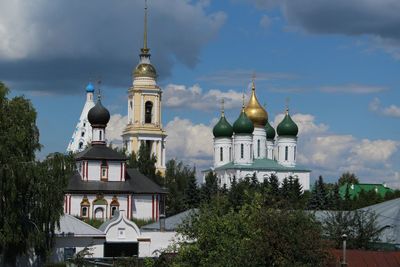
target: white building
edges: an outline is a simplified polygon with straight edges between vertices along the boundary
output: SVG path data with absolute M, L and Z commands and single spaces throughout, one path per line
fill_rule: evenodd
M 88 83 L 86 87 L 86 100 L 78 122 L 73 133 L 70 141 L 67 148 L 67 152 L 77 153 L 82 151 L 90 144 L 92 137 L 92 129 L 88 121 L 87 116 L 90 109 L 94 107 L 95 103 L 94 102 L 94 87 L 92 83 Z
M 255 92 L 255 86 L 253 80 L 252 89 L 252 93 L 247 106 L 243 105 L 239 118 L 235 121 L 232 127 L 225 117 L 223 109 L 219 121 L 215 126 L 213 130 L 214 138 L 214 166 L 209 170 L 204 171 L 203 182 L 205 182 L 205 176 L 210 171 L 214 171 L 217 175 L 220 186 L 226 185 L 229 188 L 234 178 L 238 180 L 255 175 L 260 182 L 262 182 L 273 174 L 277 176 L 280 182 L 291 176 L 298 179 L 304 190 L 310 190 L 310 170 L 299 166 L 296 163 L 298 126 L 291 118 L 287 108 L 285 116 L 281 123 L 277 127 L 277 138 L 274 128 L 268 123 L 268 115 L 264 108 L 260 105 Z
M 87 219 L 93 218 L 105 221 L 110 218 L 119 210 L 124 210 L 126 217 L 130 219 L 133 218 L 158 220 L 160 214 L 164 213 L 164 199 L 165 191 L 148 178 L 135 169 L 127 169 L 126 162 L 126 156 L 106 146 L 106 126 L 110 119 L 110 115 L 107 109 L 103 107 L 99 98 L 96 104 L 88 113 L 88 121 L 91 125 L 92 129 L 92 138 L 91 145 L 86 149 L 75 156 L 76 160 L 77 172 L 70 178 L 64 199 L 64 213 Z

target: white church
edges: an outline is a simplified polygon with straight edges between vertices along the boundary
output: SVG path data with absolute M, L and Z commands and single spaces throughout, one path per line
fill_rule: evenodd
M 159 221 L 160 215 L 164 214 L 165 198 L 166 191 L 158 185 L 135 169 L 126 168 L 127 156 L 107 146 L 106 128 L 110 118 L 110 112 L 101 104 L 100 95 L 95 105 L 94 98 L 95 87 L 90 82 L 86 88 L 86 101 L 66 152 L 75 153 L 77 172 L 70 178 L 64 199 L 64 213 L 86 219 L 96 219 L 104 221 L 111 219 L 117 211 L 123 211 L 125 218 L 150 219 L 154 221 Z M 156 169 L 164 174 L 165 169 L 165 144 L 166 134 L 162 127 L 161 118 L 161 90 L 156 81 L 156 71 L 150 60 L 150 50 L 147 46 L 147 7 L 146 5 L 144 20 L 144 42 L 141 50 L 139 62 L 132 72 L 132 85 L 128 91 L 128 119 L 125 129 L 121 134 L 128 155 L 134 152 L 137 154 L 141 145 L 147 145 L 157 158 Z
M 214 141 L 214 166 L 209 170 L 203 171 L 203 182 L 205 182 L 205 177 L 209 171 L 214 171 L 218 178 L 219 185 L 229 188 L 234 178 L 238 180 L 255 175 L 261 183 L 275 173 L 281 183 L 285 177 L 291 176 L 298 179 L 304 190 L 310 190 L 310 170 L 296 165 L 298 125 L 291 119 L 288 108 L 286 112 L 285 116 L 275 130 L 268 121 L 268 114 L 264 108 L 260 105 L 256 95 L 254 82 L 253 80 L 251 96 L 247 106 L 243 105 L 239 116 L 232 126 L 226 119 L 223 108 L 220 119 L 213 129 Z

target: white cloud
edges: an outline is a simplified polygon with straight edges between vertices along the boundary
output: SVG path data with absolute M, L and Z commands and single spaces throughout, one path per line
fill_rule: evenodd
M 113 144 L 118 146 L 122 144 L 122 136 L 121 136 L 123 131 L 126 126 L 127 122 L 128 121 L 127 116 L 123 116 L 120 114 L 115 114 L 111 115 L 110 120 L 107 126 L 106 131 L 107 140 Z
M 363 140 L 353 147 L 351 151 L 354 156 L 351 156 L 351 160 L 360 161 L 367 163 L 384 163 L 397 151 L 399 146 L 399 142 L 391 140 L 376 140 L 372 141 L 367 139 L 363 139 Z
M 138 60 L 139 49 L 142 45 L 143 27 L 143 13 L 144 1 L 120 0 L 116 1 L 102 0 L 74 0 L 64 1 L 38 0 L 32 1 L 14 0 L 12 1 L 0 1 L 0 72 L 3 80 L 19 83 L 16 88 L 26 89 L 19 86 L 28 81 L 31 90 L 72 90 L 71 80 L 77 83 L 100 73 L 110 86 L 126 86 L 129 79 L 127 73 Z M 197 65 L 202 48 L 214 37 L 225 22 L 227 15 L 223 12 L 209 13 L 207 6 L 209 1 L 158 0 L 149 2 L 148 37 L 151 52 L 156 54 L 153 61 L 161 78 L 168 76 L 175 64 L 179 62 L 191 68 Z M 40 89 L 32 88 L 33 82 L 40 82 Z M 54 81 L 59 85 L 54 88 Z M 31 69 L 36 69 L 33 75 Z
M 198 84 L 188 87 L 182 85 L 168 84 L 164 89 L 163 98 L 164 96 L 164 106 L 172 108 L 188 108 L 198 110 L 214 110 L 219 108 L 222 99 L 224 99 L 224 106 L 226 109 L 239 108 L 242 104 L 242 93 L 232 90 L 225 91 L 221 91 L 217 89 L 212 89 L 204 93 L 202 89 Z
M 167 158 L 175 158 L 194 164 L 201 168 L 210 167 L 212 163 L 213 149 L 213 138 L 211 126 L 200 123 L 196 124 L 187 119 L 183 119 L 176 117 L 165 126 L 168 135 L 167 140 Z
M 369 104 L 369 110 L 376 113 L 391 117 L 400 117 L 400 107 L 393 104 L 389 106 L 385 107 L 383 107 L 381 106 L 381 102 L 379 98 L 374 98 Z
M 328 126 L 322 123 L 318 124 L 315 123 L 315 118 L 313 115 L 309 114 L 305 114 L 297 113 L 298 114 L 291 115 L 292 119 L 295 121 L 299 128 L 299 132 L 303 135 L 304 134 L 313 135 L 323 133 L 327 131 L 328 130 Z M 276 115 L 273 122 L 273 125 L 277 127 L 278 124 L 282 121 L 284 117 L 283 113 Z
M 330 86 L 325 86 L 320 88 L 321 92 L 332 93 L 344 93 L 361 94 L 365 94 L 378 93 L 383 91 L 387 89 L 386 88 L 381 86 L 375 86 L 356 84 L 346 84 L 348 85 Z

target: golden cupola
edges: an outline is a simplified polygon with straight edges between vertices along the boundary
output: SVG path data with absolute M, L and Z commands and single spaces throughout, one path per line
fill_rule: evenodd
M 252 86 L 252 93 L 249 101 L 245 109 L 245 112 L 247 116 L 253 123 L 255 127 L 264 127 L 266 124 L 268 120 L 268 115 L 266 111 L 260 104 L 255 93 L 255 86 L 254 81 L 253 79 Z

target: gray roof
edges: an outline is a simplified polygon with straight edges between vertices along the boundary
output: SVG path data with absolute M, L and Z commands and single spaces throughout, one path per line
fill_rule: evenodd
M 392 200 L 387 201 L 359 209 L 360 210 L 369 212 L 373 213 L 377 215 L 377 224 L 379 228 L 385 228 L 380 236 L 380 241 L 386 243 L 395 244 L 400 245 L 400 197 Z M 327 211 L 322 210 L 314 212 L 310 210 L 315 216 L 318 221 L 322 222 L 330 215 L 328 214 L 333 214 L 338 211 Z
M 271 171 L 298 172 L 311 172 L 311 171 L 303 167 L 299 166 L 291 167 L 287 167 L 280 164 L 275 160 L 267 159 L 263 158 L 265 159 L 255 159 L 252 164 L 249 165 L 245 165 L 235 164 L 232 162 L 226 164 L 222 166 L 215 168 L 216 171 L 221 170 L 235 169 L 248 170 L 264 170 Z
M 128 158 L 124 155 L 103 144 L 94 144 L 89 147 L 75 156 L 76 160 L 81 160 L 85 159 L 94 160 L 103 160 L 103 159 L 107 160 L 124 161 Z
M 120 211 L 116 210 L 114 215 L 111 219 L 106 221 L 102 224 L 101 225 L 99 228 L 99 231 L 100 229 L 103 233 L 106 230 L 107 226 L 116 221 L 119 219 L 119 212 Z
M 76 237 L 105 237 L 105 234 L 101 231 L 84 222 L 73 216 L 66 214 L 64 214 L 60 219 L 60 228 L 56 228 L 55 231 L 55 235 L 58 236 L 72 235 Z
M 165 230 L 168 231 L 175 231 L 180 224 L 186 219 L 190 217 L 189 216 L 197 211 L 197 209 L 190 209 L 172 216 L 165 218 Z M 146 231 L 159 231 L 160 229 L 160 223 L 158 222 L 154 222 L 156 223 L 149 224 L 141 227 L 141 230 Z
M 69 179 L 69 183 L 66 190 L 67 193 L 88 193 L 92 192 L 96 193 L 100 192 L 109 193 L 133 193 L 138 194 L 159 193 L 164 194 L 167 192 L 154 182 L 141 173 L 136 169 L 127 169 L 126 181 L 83 181 L 79 173 L 77 172 Z

